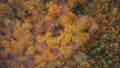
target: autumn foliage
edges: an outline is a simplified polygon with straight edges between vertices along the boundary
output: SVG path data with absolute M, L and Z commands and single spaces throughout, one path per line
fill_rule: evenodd
M 0 68 L 110 68 L 108 67 L 116 68 L 120 67 L 120 60 L 119 56 L 120 50 L 119 51 L 120 45 L 120 20 L 119 22 L 120 16 L 120 12 L 119 14 L 120 9 L 120 5 L 118 4 L 119 0 L 114 1 L 110 0 L 0 0 Z

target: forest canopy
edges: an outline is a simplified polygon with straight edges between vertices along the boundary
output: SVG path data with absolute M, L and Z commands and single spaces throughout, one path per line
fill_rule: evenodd
M 0 68 L 119 68 L 120 66 L 120 0 L 0 0 Z

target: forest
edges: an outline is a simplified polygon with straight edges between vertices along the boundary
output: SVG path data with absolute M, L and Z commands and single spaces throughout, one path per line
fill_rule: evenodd
M 0 0 L 0 68 L 120 68 L 120 0 Z

